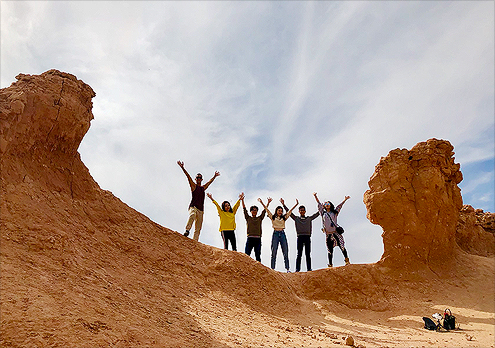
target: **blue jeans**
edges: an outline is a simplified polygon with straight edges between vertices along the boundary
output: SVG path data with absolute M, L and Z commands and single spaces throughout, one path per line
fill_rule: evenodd
M 289 267 L 288 248 L 288 245 L 286 235 L 284 231 L 280 231 L 274 231 L 273 233 L 271 247 L 271 268 L 275 270 L 276 258 L 278 249 L 278 245 L 280 242 L 280 244 L 284 258 L 285 267 L 288 271 Z

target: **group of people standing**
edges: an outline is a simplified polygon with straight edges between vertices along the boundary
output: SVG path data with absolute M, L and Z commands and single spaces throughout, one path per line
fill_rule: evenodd
M 277 252 L 280 244 L 284 258 L 285 269 L 289 272 L 288 244 L 285 232 L 285 224 L 289 217 L 294 220 L 297 236 L 296 272 L 300 272 L 303 249 L 305 253 L 307 271 L 311 271 L 311 245 L 312 221 L 321 215 L 323 223 L 323 231 L 326 235 L 326 241 L 328 256 L 328 266 L 333 267 L 333 251 L 336 246 L 340 248 L 344 256 L 346 266 L 350 263 L 342 234 L 337 222 L 337 217 L 343 205 L 350 197 L 346 196 L 342 202 L 336 207 L 329 201 L 321 203 L 316 192 L 313 194 L 317 203 L 318 211 L 307 217 L 305 206 L 299 206 L 299 217 L 292 213 L 299 204 L 297 198 L 295 205 L 289 209 L 282 198 L 280 200 L 281 206 L 277 206 L 273 214 L 267 209 L 273 198 L 268 198 L 266 205 L 260 197 L 258 200 L 264 209 L 258 216 L 258 206 L 252 205 L 248 214 L 244 200 L 245 196 L 242 192 L 233 207 L 228 201 L 223 201 L 220 206 L 210 193 L 204 193 L 209 186 L 220 173 L 216 171 L 214 175 L 206 184 L 202 185 L 203 176 L 198 172 L 194 182 L 184 166 L 184 162 L 178 161 L 179 165 L 188 179 L 192 193 L 192 197 L 189 207 L 189 215 L 184 235 L 189 236 L 193 223 L 195 227 L 193 239 L 198 241 L 203 221 L 205 195 L 209 198 L 216 207 L 220 218 L 220 228 L 225 250 L 230 245 L 232 250 L 237 251 L 235 232 L 236 227 L 235 216 L 241 201 L 247 226 L 247 239 L 245 249 L 245 253 L 249 255 L 254 251 L 256 260 L 261 262 L 261 248 L 262 222 L 266 215 L 272 221 L 273 232 L 271 246 L 271 268 L 275 269 Z

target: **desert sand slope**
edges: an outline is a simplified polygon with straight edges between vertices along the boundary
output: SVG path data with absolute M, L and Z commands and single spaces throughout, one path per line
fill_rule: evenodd
M 241 253 L 226 251 L 196 242 L 155 223 L 97 185 L 80 159 L 77 148 L 91 124 L 93 89 L 72 75 L 52 70 L 37 76 L 20 74 L 11 86 L 0 91 L 1 151 L 1 265 L 0 346 L 5 347 L 101 347 L 234 347 L 334 347 L 345 345 L 347 336 L 353 336 L 355 346 L 376 347 L 395 346 L 494 347 L 495 301 L 493 215 L 463 205 L 457 184 L 463 177 L 453 159 L 452 146 L 446 141 L 431 139 L 408 150 L 394 150 L 377 165 L 364 198 L 370 220 L 383 226 L 384 255 L 377 264 L 355 265 L 295 274 L 283 274 L 271 270 Z M 451 308 L 463 330 L 448 332 L 431 332 L 423 329 L 421 317 L 444 311 L 445 306 Z

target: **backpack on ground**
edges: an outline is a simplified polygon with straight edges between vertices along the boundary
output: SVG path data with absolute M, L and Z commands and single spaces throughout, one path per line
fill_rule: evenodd
M 439 325 L 435 324 L 433 320 L 427 317 L 423 317 L 422 319 L 424 320 L 424 328 L 430 330 L 437 330 L 438 326 Z
M 444 316 L 443 327 L 447 330 L 455 330 L 455 316 L 452 315 L 451 310 L 447 308 L 444 312 Z

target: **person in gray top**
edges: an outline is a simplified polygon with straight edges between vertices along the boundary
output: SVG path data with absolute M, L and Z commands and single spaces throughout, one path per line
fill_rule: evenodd
M 301 205 L 299 209 L 300 216 L 296 216 L 295 214 L 291 213 L 290 217 L 295 221 L 295 224 L 297 236 L 297 247 L 296 268 L 296 272 L 299 272 L 301 267 L 302 251 L 305 250 L 305 254 L 306 260 L 307 271 L 312 271 L 311 262 L 311 244 L 312 222 L 315 219 L 320 215 L 319 212 L 317 212 L 310 216 L 306 216 L 306 211 L 305 207 Z M 281 199 L 281 203 L 282 203 L 285 210 L 288 211 L 288 209 L 284 203 L 283 199 Z

